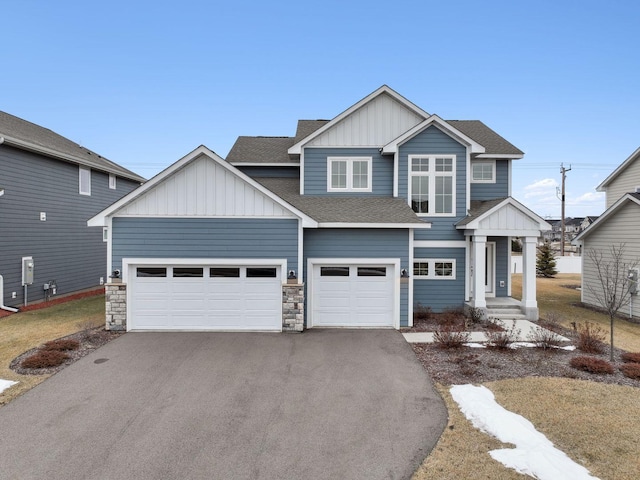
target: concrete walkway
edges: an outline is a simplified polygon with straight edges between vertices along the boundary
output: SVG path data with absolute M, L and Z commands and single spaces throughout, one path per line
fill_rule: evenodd
M 536 329 L 548 330 L 528 320 L 505 320 L 501 322 L 506 330 L 510 330 L 515 325 L 515 330 L 520 332 L 515 341 L 526 342 L 531 341 L 531 337 L 536 331 Z M 407 342 L 412 343 L 433 343 L 433 332 L 405 332 L 403 335 Z M 488 340 L 484 332 L 470 332 L 469 343 L 484 343 Z M 567 337 L 556 334 L 558 340 L 565 342 L 571 342 Z

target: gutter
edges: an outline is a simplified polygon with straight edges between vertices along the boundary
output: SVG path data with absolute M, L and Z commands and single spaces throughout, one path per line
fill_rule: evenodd
M 4 302 L 4 288 L 3 281 L 4 283 L 3 277 L 4 276 L 0 275 L 0 309 L 1 309 L 15 313 L 18 312 L 18 309 L 11 307 L 5 306 L 3 302 Z M 4 139 L 3 140 L 0 136 L 0 140 L 1 138 L 0 145 Z

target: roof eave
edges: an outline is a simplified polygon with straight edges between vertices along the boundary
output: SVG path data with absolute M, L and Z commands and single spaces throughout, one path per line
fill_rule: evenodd
M 640 200 L 631 194 L 628 193 L 624 195 L 610 207 L 592 223 L 587 228 L 581 232 L 570 242 L 575 245 L 581 244 L 584 238 L 585 238 L 592 233 L 598 228 L 626 202 L 630 201 L 640 205 Z
M 318 228 L 371 228 L 394 229 L 427 229 L 431 228 L 432 224 L 428 222 L 414 223 L 366 223 L 344 222 L 318 222 Z
M 640 146 L 623 162 L 602 182 L 596 187 L 596 191 L 605 192 L 608 185 L 613 180 L 621 173 L 627 168 L 627 166 L 638 158 L 640 158 Z

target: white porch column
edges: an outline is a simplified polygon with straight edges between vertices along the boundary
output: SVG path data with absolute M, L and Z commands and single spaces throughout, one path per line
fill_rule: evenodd
M 523 263 L 522 292 L 522 300 L 521 304 L 527 319 L 537 321 L 539 313 L 537 308 L 536 285 L 536 255 L 537 239 L 534 237 L 525 237 L 523 240 L 523 249 L 522 253 Z
M 487 236 L 474 236 L 472 238 L 472 246 L 473 260 L 471 268 L 472 268 L 472 282 L 473 294 L 471 302 L 471 307 L 482 308 L 486 308 L 485 287 L 485 283 L 486 245 Z

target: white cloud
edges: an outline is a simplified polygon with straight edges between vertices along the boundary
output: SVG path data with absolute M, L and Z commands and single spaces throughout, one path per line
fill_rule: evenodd
M 605 197 L 605 192 L 586 192 L 575 199 L 571 202 L 572 204 L 593 203 L 599 203 L 604 201 Z
M 556 189 L 559 185 L 557 181 L 551 178 L 547 178 L 535 182 L 531 184 L 524 187 L 524 198 L 530 198 L 548 196 L 553 196 L 555 199 Z

